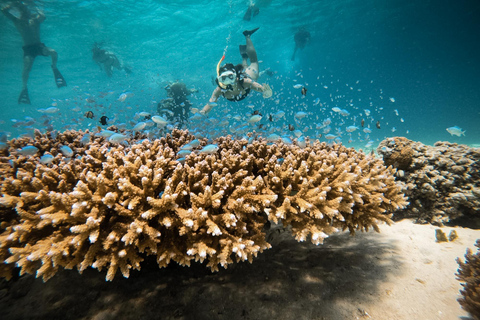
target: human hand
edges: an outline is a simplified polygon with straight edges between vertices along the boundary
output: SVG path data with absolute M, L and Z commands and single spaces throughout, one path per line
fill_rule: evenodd
M 264 87 L 263 94 L 262 94 L 265 99 L 269 98 L 273 95 L 273 91 L 272 90 L 268 84 L 265 83 L 261 85 Z

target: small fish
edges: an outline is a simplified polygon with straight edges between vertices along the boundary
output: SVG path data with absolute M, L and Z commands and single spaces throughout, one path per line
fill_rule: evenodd
M 377 121 L 376 124 L 376 128 L 379 129 L 381 128 L 380 121 Z
M 340 112 L 343 110 L 337 107 L 333 107 L 332 110 L 332 111 L 340 113 Z
M 271 135 L 267 136 L 267 142 L 274 142 L 278 141 L 281 137 L 277 134 L 269 134 Z
M 295 128 L 291 123 L 290 125 L 289 123 L 288 128 L 290 131 L 294 131 L 295 129 Z
M 274 114 L 273 113 L 273 117 L 277 120 L 285 116 L 285 112 L 280 110 L 278 111 Z
M 339 113 L 343 116 L 347 116 L 351 114 L 346 110 L 345 109 L 341 109 Z
M 111 143 L 120 143 L 124 141 L 127 137 L 127 136 L 122 134 L 116 133 L 112 135 L 107 140 Z
M 273 117 L 270 113 L 269 115 L 269 121 L 272 122 L 273 122 Z
M 219 149 L 219 147 L 215 144 L 209 144 L 202 148 L 199 152 L 201 154 L 212 154 L 216 153 Z
M 168 122 L 169 121 L 164 118 L 160 116 L 157 115 L 153 116 L 152 116 L 151 120 L 157 124 L 160 125 L 165 126 Z
M 200 145 L 200 141 L 198 139 L 194 139 L 196 140 L 193 140 L 185 145 L 181 147 L 181 149 L 188 150 L 190 150 L 194 148 L 199 146 Z
M 66 157 L 70 158 L 72 157 L 74 153 L 72 149 L 70 147 L 66 146 L 63 146 L 60 148 L 60 152 Z
M 213 102 L 209 102 L 208 105 L 212 107 L 216 107 L 217 105 L 217 103 Z M 248 105 L 247 107 L 249 107 Z
M 307 90 L 307 88 L 306 87 L 302 87 L 301 94 L 302 92 L 302 95 L 306 96 Z
M 364 127 L 363 132 L 368 134 L 372 132 L 371 129 L 367 128 L 365 128 Z
M 254 115 L 247 121 L 250 125 L 251 124 L 255 123 L 261 120 L 262 118 L 262 116 L 258 115 Z
M 141 112 L 137 114 L 139 115 L 137 116 L 146 117 L 150 116 L 150 113 L 146 112 Z
M 368 109 L 364 109 L 365 115 L 367 118 L 370 114 L 372 112 Z
M 84 145 L 89 143 L 90 141 L 91 135 L 88 133 L 86 133 L 86 135 L 85 133 L 80 141 L 80 143 Z
M 109 118 L 105 116 L 103 116 L 101 117 L 99 123 L 100 121 L 101 125 L 107 125 L 107 121 Z
M 303 133 L 299 130 L 295 130 L 294 129 L 293 133 L 298 139 L 301 135 L 302 136 Z
M 319 104 L 320 102 L 320 98 L 316 98 L 314 101 L 313 106 L 315 106 Z
M 363 118 L 361 121 L 361 127 L 364 127 L 365 121 Z
M 338 137 L 332 134 L 328 134 L 324 136 L 326 137 L 324 138 L 331 140 L 336 138 Z
M 294 117 L 298 119 L 302 119 L 307 116 L 307 113 L 302 111 L 298 111 L 300 112 L 295 113 Z
M 454 135 L 460 137 L 461 135 L 465 136 L 465 132 L 467 131 L 462 131 L 462 129 L 461 128 L 457 126 L 453 126 L 446 129 L 446 131 L 452 135 L 452 136 Z
M 181 157 L 185 157 L 187 155 L 191 154 L 191 150 L 183 149 L 181 151 L 180 149 L 177 153 L 177 156 Z
M 116 133 L 116 132 L 109 130 L 101 130 L 101 131 L 95 134 L 95 136 L 103 137 L 108 138 L 114 134 Z
M 132 130 L 135 131 L 139 131 L 143 130 L 146 126 L 146 123 L 144 122 L 140 122 L 138 123 L 134 126 Z
M 94 117 L 94 113 L 91 111 L 87 111 L 84 115 L 86 118 L 93 119 Z
M 49 114 L 52 114 L 57 112 L 61 110 L 60 109 L 55 107 L 50 107 L 46 109 L 37 109 L 38 112 Z
M 392 103 L 395 102 L 395 98 L 391 97 L 389 99 Z
M 259 110 L 255 110 L 253 113 L 253 115 L 258 115 L 262 116 L 262 115 Z
M 296 84 L 293 86 L 295 89 L 299 89 L 303 87 L 303 85 L 301 84 Z
M 358 128 L 359 127 L 353 125 L 351 126 L 346 127 L 346 131 L 348 132 L 352 132 L 357 130 Z
M 129 98 L 130 94 L 131 96 L 132 94 L 128 92 L 125 92 L 121 94 L 120 95 L 117 100 L 117 101 L 124 102 L 128 96 Z
M 399 113 L 397 109 L 394 110 L 394 111 L 397 117 L 398 115 L 399 117 Z
M 37 153 L 39 149 L 33 146 L 27 146 L 17 150 L 21 155 L 25 156 L 29 156 L 33 155 Z
M 46 154 L 42 156 L 39 161 L 42 164 L 46 164 L 44 165 L 52 163 L 54 159 L 53 155 L 49 154 Z
M 298 138 L 297 141 L 297 145 L 302 148 L 304 148 L 308 145 L 307 144 L 305 140 L 305 137 L 302 136 Z

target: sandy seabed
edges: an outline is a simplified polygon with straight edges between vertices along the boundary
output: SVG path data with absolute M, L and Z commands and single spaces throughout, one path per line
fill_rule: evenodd
M 345 320 L 356 319 L 399 320 L 470 319 L 457 302 L 461 286 L 455 277 L 458 265 L 454 259 L 464 256 L 467 246 L 473 250 L 476 239 L 480 238 L 480 231 L 460 227 L 442 228 L 447 234 L 454 228 L 459 236 L 454 242 L 436 243 L 434 226 L 413 224 L 412 220 L 403 220 L 391 226 L 382 225 L 380 234 L 374 232 L 358 233 L 353 237 L 346 233 L 333 234 L 323 245 L 316 246 L 310 243 L 298 243 L 287 233 L 279 234 L 273 241 L 274 247 L 259 255 L 253 263 L 239 263 L 217 273 L 212 273 L 202 265 L 196 264 L 189 268 L 174 265 L 159 270 L 154 259 L 145 261 L 140 272 L 134 270 L 128 280 L 118 274 L 113 282 L 105 282 L 105 272 L 89 269 L 81 275 L 75 270 L 63 270 L 46 283 L 30 275 L 14 280 L 0 282 L 0 319 L 182 319 L 246 319 Z

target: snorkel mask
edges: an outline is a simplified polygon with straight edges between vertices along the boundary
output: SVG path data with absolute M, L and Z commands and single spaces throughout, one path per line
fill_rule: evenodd
M 220 72 L 220 65 L 226 56 L 224 54 L 217 65 L 217 77 L 216 81 L 219 86 L 223 89 L 228 89 L 235 83 L 236 79 L 236 73 L 234 69 L 233 70 L 229 69 L 225 70 L 221 73 Z

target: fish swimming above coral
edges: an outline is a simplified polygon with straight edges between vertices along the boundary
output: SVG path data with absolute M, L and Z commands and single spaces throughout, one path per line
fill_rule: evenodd
M 457 126 L 453 126 L 445 129 L 449 133 L 453 136 L 454 135 L 459 137 L 463 135 L 464 137 L 466 131 L 462 130 L 463 129 Z

